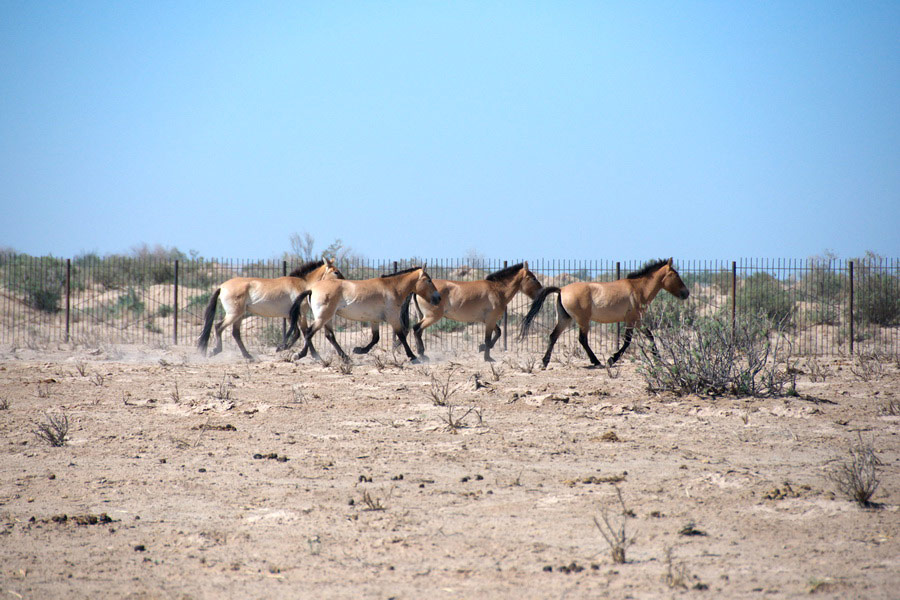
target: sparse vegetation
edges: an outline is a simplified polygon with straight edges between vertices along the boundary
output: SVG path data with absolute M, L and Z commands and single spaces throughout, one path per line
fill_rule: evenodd
M 880 463 L 871 444 L 864 441 L 860 433 L 856 444 L 851 444 L 848 451 L 849 456 L 840 460 L 827 471 L 828 479 L 835 485 L 838 491 L 863 507 L 870 507 L 874 505 L 871 500 L 880 483 L 877 471 Z
M 667 391 L 679 394 L 722 395 L 729 394 L 754 397 L 779 396 L 795 390 L 795 370 L 790 368 L 791 344 L 780 328 L 770 329 L 770 323 L 765 316 L 749 317 L 737 318 L 733 329 L 730 322 L 720 317 L 702 317 L 693 322 L 667 323 L 660 327 L 655 327 L 659 357 L 648 351 L 646 342 L 639 341 L 641 361 L 639 370 L 653 393 Z
M 861 352 L 854 357 L 854 361 L 850 368 L 851 371 L 859 380 L 867 382 L 883 378 L 885 374 L 885 358 L 874 352 Z
M 232 392 L 234 385 L 229 379 L 228 374 L 223 374 L 222 380 L 213 393 L 213 397 L 218 400 L 227 401 L 233 399 Z
M 453 411 L 457 408 L 450 404 L 446 404 L 447 415 L 441 417 L 446 424 L 451 433 L 456 433 L 458 430 L 470 426 L 465 423 L 466 418 L 473 414 L 477 420 L 474 426 L 483 426 L 483 410 L 475 406 L 470 407 L 460 416 L 455 416 Z
M 668 546 L 665 550 L 665 559 L 666 571 L 663 576 L 663 580 L 666 585 L 671 588 L 684 589 L 688 589 L 688 583 L 691 578 L 686 566 L 683 562 L 676 562 L 673 555 L 673 548 Z
M 54 447 L 60 447 L 66 444 L 68 436 L 69 426 L 69 421 L 65 412 L 57 414 L 45 413 L 45 421 L 36 424 L 33 434 L 39 439 L 47 442 Z
M 602 523 L 594 516 L 593 521 L 609 547 L 611 557 L 614 563 L 621 564 L 626 562 L 626 549 L 633 544 L 635 540 L 627 534 L 626 523 L 629 514 L 633 514 L 625 505 L 620 488 L 615 486 L 619 508 L 618 517 L 610 517 L 606 508 L 601 514 Z
M 461 384 L 453 381 L 454 369 L 450 368 L 447 373 L 446 378 L 442 380 L 433 373 L 429 374 L 430 380 L 430 384 L 427 390 L 429 396 L 432 402 L 435 406 L 448 406 L 452 397 L 460 390 Z

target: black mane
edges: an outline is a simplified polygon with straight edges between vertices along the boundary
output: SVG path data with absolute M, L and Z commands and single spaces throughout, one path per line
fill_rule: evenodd
M 490 274 L 485 277 L 485 280 L 492 281 L 502 282 L 514 276 L 522 269 L 524 263 L 517 263 L 517 264 L 501 269 Z
M 324 263 L 320 260 L 316 261 L 311 261 L 304 264 L 296 268 L 289 273 L 289 277 L 296 277 L 301 278 L 310 273 L 323 264 Z
M 660 269 L 668 263 L 668 259 L 661 259 L 657 261 L 649 262 L 637 271 L 627 274 L 626 279 L 637 279 L 648 275 Z
M 383 274 L 379 277 L 384 278 L 391 277 L 395 276 L 409 273 L 420 269 L 422 267 L 412 267 L 399 271 L 393 273 Z

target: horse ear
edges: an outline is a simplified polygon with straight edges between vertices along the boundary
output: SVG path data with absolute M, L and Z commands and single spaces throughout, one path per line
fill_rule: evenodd
M 670 257 L 667 262 L 668 266 L 671 267 L 673 266 L 673 257 Z
M 528 261 L 524 261 L 524 266 L 525 270 L 529 270 L 529 268 Z

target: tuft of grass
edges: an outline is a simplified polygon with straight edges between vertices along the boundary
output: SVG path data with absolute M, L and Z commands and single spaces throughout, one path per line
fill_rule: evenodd
M 221 382 L 214 392 L 213 397 L 219 400 L 233 400 L 232 392 L 233 384 L 228 379 L 228 375 L 224 374 Z
M 885 375 L 884 365 L 886 361 L 883 357 L 876 352 L 866 353 L 862 352 L 856 355 L 854 362 L 850 367 L 851 372 L 860 380 L 866 382 L 882 379 Z
M 862 507 L 871 507 L 875 505 L 871 500 L 880 483 L 877 471 L 880 463 L 871 444 L 863 440 L 860 433 L 857 442 L 849 447 L 849 456 L 830 468 L 827 474 L 828 479 L 834 484 L 839 492 L 854 501 Z
M 79 375 L 83 377 L 86 376 L 87 370 L 86 364 L 82 361 L 78 360 L 80 361 L 76 361 L 74 365 Z
M 447 404 L 447 417 L 440 417 L 447 425 L 451 433 L 455 433 L 460 429 L 470 427 L 464 421 L 469 415 L 474 414 L 477 419 L 476 427 L 483 425 L 483 412 L 480 408 L 473 406 L 469 408 L 460 416 L 454 416 L 454 411 L 455 407 L 451 404 Z
M 629 515 L 635 514 L 627 508 L 624 502 L 619 486 L 615 486 L 618 502 L 621 510 L 619 519 L 609 517 L 608 512 L 604 509 L 601 515 L 602 524 L 595 516 L 592 520 L 609 546 L 611 557 L 615 564 L 622 564 L 626 562 L 626 549 L 635 542 L 634 537 L 629 537 L 626 530 L 626 521 Z
M 39 439 L 47 442 L 54 447 L 60 447 L 66 444 L 69 427 L 69 423 L 67 415 L 64 412 L 57 415 L 45 413 L 45 422 L 37 423 L 33 433 Z
M 383 500 L 370 494 L 369 490 L 364 490 L 362 496 L 362 501 L 365 507 L 364 510 L 371 511 L 382 511 L 386 510 L 386 502 L 389 498 L 393 490 L 391 490 Z
M 4 398 L 0 398 L 0 410 L 8 410 L 10 406 L 10 403 L 8 399 Z
M 666 571 L 663 576 L 663 580 L 666 585 L 671 588 L 684 589 L 688 589 L 688 583 L 691 578 L 686 566 L 683 562 L 677 562 L 674 560 L 672 547 L 667 547 L 665 551 L 666 555 L 665 561 Z
M 447 373 L 446 379 L 440 379 L 434 373 L 430 373 L 430 386 L 427 390 L 429 396 L 435 406 L 449 406 L 451 398 L 459 391 L 461 384 L 453 382 L 454 370 L 452 367 Z
M 104 386 L 105 378 L 101 373 L 93 373 L 89 379 L 95 386 L 100 387 Z

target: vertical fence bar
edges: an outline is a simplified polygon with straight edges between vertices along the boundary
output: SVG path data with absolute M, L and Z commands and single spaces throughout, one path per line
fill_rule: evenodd
M 70 323 L 71 301 L 71 258 L 66 258 L 66 298 L 65 321 L 65 342 L 68 343 L 70 338 Z
M 621 323 L 617 321 L 616 326 L 616 349 L 621 348 L 621 342 L 620 338 L 621 332 Z M 615 279 L 617 282 L 621 277 L 621 264 L 619 260 L 616 262 Z
M 283 339 L 286 336 L 287 326 L 286 327 L 287 320 L 283 318 L 282 321 L 282 335 Z M 287 276 L 287 261 L 283 260 L 282 276 Z
M 736 329 L 736 276 L 737 270 L 736 261 L 732 261 L 731 294 L 731 315 L 732 335 L 732 339 L 734 338 Z
M 849 263 L 849 343 L 850 355 L 852 356 L 854 352 L 854 261 L 850 260 Z
M 507 352 L 508 345 L 507 341 L 508 319 L 508 310 L 505 310 L 503 316 L 503 350 Z M 508 260 L 503 260 L 503 269 L 507 268 L 508 264 Z
M 178 302 L 179 280 L 179 261 L 177 258 L 174 263 L 174 287 L 173 310 L 173 345 L 178 345 Z

